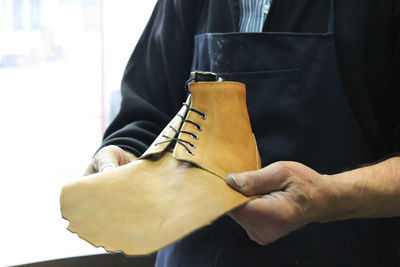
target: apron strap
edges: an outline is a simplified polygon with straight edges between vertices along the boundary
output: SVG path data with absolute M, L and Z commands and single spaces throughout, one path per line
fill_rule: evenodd
M 328 33 L 334 33 L 335 29 L 335 2 L 334 0 L 330 0 L 330 9 L 328 25 Z

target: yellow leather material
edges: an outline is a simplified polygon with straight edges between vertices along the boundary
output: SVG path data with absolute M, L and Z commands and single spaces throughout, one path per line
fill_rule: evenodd
M 255 138 L 252 132 L 246 104 L 246 93 L 244 84 L 236 82 L 199 82 L 190 84 L 192 99 L 192 103 L 191 107 L 206 114 L 206 119 L 203 119 L 198 113 L 191 111 L 188 112 L 187 119 L 196 123 L 202 127 L 201 131 L 196 128 L 192 123 L 183 123 L 182 130 L 194 133 L 199 136 L 199 140 L 195 140 L 189 135 L 181 133 L 179 138 L 195 144 L 196 148 L 190 148 L 195 154 L 189 154 L 183 146 L 177 145 L 174 150 L 174 157 L 180 160 L 191 162 L 224 178 L 228 172 L 241 172 L 260 168 L 260 160 Z
M 183 107 L 178 113 L 187 121 L 176 115 L 140 159 L 109 171 L 85 177 L 80 181 L 64 187 L 61 194 L 61 210 L 63 217 L 70 222 L 68 229 L 94 245 L 103 247 L 110 252 L 121 251 L 129 255 L 139 255 L 152 253 L 176 241 L 194 231 L 208 224 L 229 211 L 245 203 L 251 199 L 234 190 L 227 185 L 224 179 L 228 172 L 241 172 L 260 168 L 260 161 L 255 139 L 252 133 L 246 106 L 245 85 L 233 82 L 199 82 L 190 84 L 192 95 L 186 102 L 190 107 L 206 114 L 207 118 L 203 120 L 201 114 Z M 195 134 L 200 138 L 196 140 L 188 133 L 180 133 L 178 138 L 195 144 L 196 148 L 188 147 L 196 154 L 191 156 L 181 144 L 168 142 L 155 144 L 169 140 L 162 135 L 173 138 L 178 134 L 168 126 Z M 187 119 L 202 126 L 201 132 Z M 174 146 L 173 154 L 165 150 L 169 145 Z
M 177 136 L 176 132 L 170 127 L 172 127 L 177 130 L 181 128 L 182 122 L 182 118 L 177 115 L 179 115 L 183 117 L 185 117 L 187 112 L 187 108 L 186 106 L 182 106 L 182 107 L 177 114 L 163 130 L 155 140 L 140 158 L 142 159 L 150 156 L 156 154 L 163 152 L 167 147 L 169 144 L 169 142 L 164 142 L 169 140 L 163 136 L 165 135 L 171 138 L 173 138 Z M 189 95 L 185 103 L 189 105 L 190 105 L 191 101 L 191 96 Z
M 93 175 L 79 182 L 64 187 L 61 196 L 61 209 L 64 218 L 70 221 L 68 229 L 94 245 L 103 247 L 110 252 L 122 251 L 126 254 L 131 255 L 149 254 L 170 244 L 197 229 L 203 227 L 230 210 L 250 200 L 226 185 L 225 181 L 206 171 L 187 163 L 175 160 L 170 152 L 164 152 L 159 159 L 147 160 L 138 160 L 126 165 L 107 172 Z

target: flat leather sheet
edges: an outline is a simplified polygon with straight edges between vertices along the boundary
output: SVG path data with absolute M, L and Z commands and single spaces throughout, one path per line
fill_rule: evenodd
M 79 182 L 65 186 L 62 191 L 61 198 L 61 209 L 63 217 L 71 222 L 68 229 L 95 246 L 101 246 L 110 252 L 121 251 L 129 255 L 140 255 L 152 253 L 178 240 L 188 234 L 210 223 L 232 209 L 246 203 L 250 199 L 230 188 L 222 178 L 189 163 L 176 160 L 170 152 L 165 152 L 153 158 L 137 160 L 129 164 L 104 173 L 96 174 L 84 178 Z

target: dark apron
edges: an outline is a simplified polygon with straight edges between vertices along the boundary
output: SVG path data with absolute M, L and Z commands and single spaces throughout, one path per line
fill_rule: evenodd
M 331 174 L 354 168 L 363 163 L 371 162 L 374 158 L 354 117 L 344 94 L 339 75 L 335 47 L 333 1 L 332 1 L 328 32 L 323 34 L 309 33 L 207 33 L 196 36 L 194 53 L 193 70 L 216 72 L 226 80 L 243 82 L 247 88 L 247 102 L 250 118 L 260 152 L 263 167 L 275 161 L 289 160 L 300 162 L 321 173 Z M 394 236 L 394 222 L 387 220 L 356 220 L 319 224 L 310 224 L 266 246 L 261 246 L 249 239 L 245 231 L 230 218 L 224 216 L 211 225 L 199 230 L 180 241 L 159 252 L 156 266 L 340 266 L 400 266 L 399 253 L 400 236 Z

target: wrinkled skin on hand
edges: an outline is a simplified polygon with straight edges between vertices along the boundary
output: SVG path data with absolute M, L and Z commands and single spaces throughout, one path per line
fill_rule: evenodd
M 332 199 L 329 189 L 331 185 L 329 177 L 318 173 L 302 164 L 295 162 L 276 162 L 260 170 L 237 174 L 231 174 L 227 176 L 227 182 L 230 186 L 248 196 L 262 195 L 259 197 L 232 211 L 228 214 L 247 231 L 248 236 L 260 245 L 265 245 L 275 241 L 293 231 L 300 228 L 309 223 L 319 221 L 324 218 L 326 212 L 329 212 L 329 205 Z

